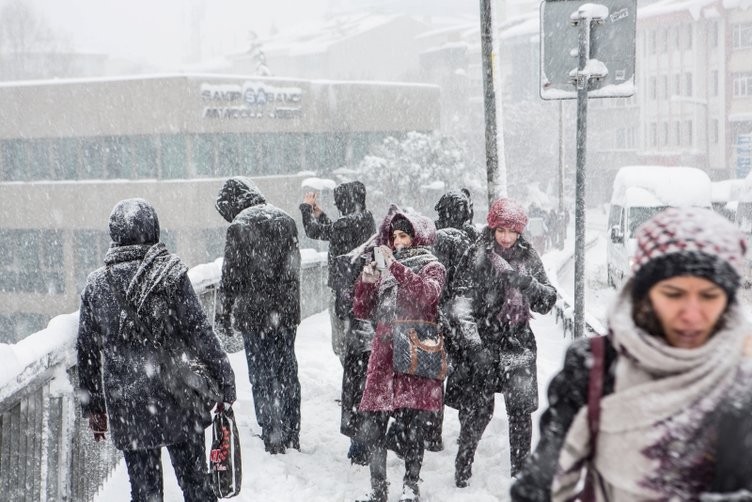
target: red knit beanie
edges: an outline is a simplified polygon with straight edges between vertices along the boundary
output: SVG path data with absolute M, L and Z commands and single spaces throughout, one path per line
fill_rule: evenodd
M 519 234 L 523 233 L 528 221 L 527 215 L 523 207 L 513 200 L 506 198 L 502 198 L 494 201 L 489 210 L 487 217 L 487 224 L 491 229 L 504 228 L 510 229 Z

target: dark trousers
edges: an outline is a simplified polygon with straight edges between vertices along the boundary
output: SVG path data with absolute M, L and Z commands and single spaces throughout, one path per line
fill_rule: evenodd
M 341 399 L 341 422 L 340 431 L 346 436 L 357 439 L 362 422 L 364 419 L 364 413 L 360 413 L 358 409 L 365 386 L 368 362 L 370 356 L 370 352 L 364 352 L 356 353 L 346 352 L 344 359 Z
M 296 328 L 267 329 L 243 334 L 244 341 L 257 421 L 262 428 L 262 435 L 266 445 L 285 445 L 292 441 L 298 442 L 300 429 L 300 420 L 301 391 L 298 375 L 298 366 L 294 348 L 296 336 Z
M 186 502 L 213 502 L 217 500 L 211 488 L 207 471 L 204 433 L 195 435 L 191 440 L 171 445 L 167 447 L 176 476 Z M 131 486 L 131 502 L 161 502 L 163 498 L 163 482 L 161 458 L 161 447 L 152 449 L 123 451 Z
M 375 491 L 383 490 L 386 485 L 387 472 L 386 468 L 387 448 L 394 450 L 405 462 L 404 484 L 417 489 L 425 450 L 423 432 L 427 413 L 419 410 L 400 410 L 394 413 L 395 420 L 389 428 L 389 415 L 385 413 L 364 413 L 365 418 L 362 424 L 360 439 L 369 445 L 372 450 L 370 465 L 371 483 Z
M 456 472 L 459 478 L 469 478 L 475 453 L 481 438 L 494 413 L 494 399 L 493 395 L 478 399 L 478 405 L 473 407 L 464 407 L 459 410 L 460 431 L 458 452 L 455 463 Z M 509 424 L 509 435 L 511 470 L 511 475 L 516 475 L 522 467 L 526 456 L 530 453 L 532 434 L 532 421 L 530 413 L 518 411 L 511 405 L 511 400 L 507 400 L 507 413 Z

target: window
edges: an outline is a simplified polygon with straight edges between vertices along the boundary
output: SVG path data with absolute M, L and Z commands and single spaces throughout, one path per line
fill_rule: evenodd
M 649 33 L 649 48 L 650 54 L 655 54 L 656 52 L 656 31 L 652 29 Z
M 651 124 L 650 122 L 649 144 L 654 147 L 657 146 L 657 124 L 653 121 Z
M 0 254 L 3 258 L 0 262 L 0 291 L 52 294 L 60 294 L 64 292 L 64 286 L 65 274 L 63 260 L 63 233 L 59 231 L 16 229 L 1 229 L 0 234 Z
M 675 145 L 680 147 L 681 143 L 681 131 L 680 122 L 675 120 L 674 125 L 674 131 Z
M 719 94 L 719 74 L 718 70 L 713 70 L 712 73 L 712 85 L 711 83 L 712 91 L 712 96 L 718 96 Z
M 200 134 L 192 136 L 192 163 L 195 169 L 195 173 L 199 176 L 213 176 L 215 169 L 214 137 L 212 135 Z
M 111 179 L 126 179 L 131 177 L 131 173 L 130 164 L 127 160 L 123 137 L 119 136 L 106 138 L 103 142 L 105 170 L 105 177 Z
M 22 181 L 27 179 L 26 165 L 28 167 L 28 155 L 26 141 L 14 139 L 2 142 L 2 159 L 0 159 L 0 166 L 2 170 L 0 177 L 3 181 Z
M 674 30 L 674 47 L 677 51 L 681 50 L 681 28 L 680 26 L 676 26 Z
M 714 144 L 719 142 L 719 120 L 717 119 L 713 119 L 712 121 L 711 136 L 711 140 Z
M 55 141 L 51 148 L 51 159 L 53 172 L 52 177 L 57 180 L 74 180 L 78 178 L 78 169 L 81 161 L 79 157 L 79 142 L 74 138 L 64 138 Z
M 173 179 L 188 178 L 187 167 L 187 143 L 185 135 L 166 135 L 161 137 L 161 168 L 160 177 L 166 179 Z
M 689 121 L 686 121 L 686 128 L 687 146 L 691 147 L 692 145 L 693 147 L 693 124 L 691 120 L 687 120 Z
M 28 141 L 27 149 L 28 155 L 28 162 L 25 167 L 26 173 L 26 179 L 31 180 L 51 180 L 50 140 L 40 139 Z
M 681 95 L 681 76 L 680 74 L 676 74 L 675 76 L 674 74 L 674 94 L 678 96 L 679 95 Z
M 662 144 L 666 147 L 669 143 L 669 126 L 668 122 L 663 122 L 662 125 Z
M 743 23 L 739 24 L 734 24 L 732 31 L 732 45 L 733 49 L 741 49 L 752 48 L 752 23 Z
M 74 245 L 73 251 L 74 261 L 74 274 L 77 292 L 82 291 L 89 273 L 102 266 L 105 255 L 108 249 L 111 240 L 109 232 L 96 230 L 81 230 L 74 232 L 74 237 L 73 241 Z
M 741 73 L 732 73 L 733 87 L 733 97 L 741 97 L 752 96 L 752 72 L 745 72 Z
M 669 29 L 665 29 L 660 31 L 660 45 L 659 52 L 664 53 L 668 52 L 669 40 Z
M 718 23 L 714 21 L 710 21 L 708 25 L 708 39 L 709 45 L 713 48 L 718 47 L 718 43 L 719 33 Z
M 159 156 L 159 138 L 155 136 L 134 136 L 128 138 L 129 157 L 133 165 L 134 176 L 137 178 L 157 178 L 157 167 Z
M 81 140 L 82 156 L 82 168 L 81 177 L 84 179 L 102 179 L 104 174 L 104 158 L 102 144 L 98 138 Z
M 668 76 L 665 75 L 661 77 L 662 98 L 667 99 L 669 98 L 669 81 Z
M 655 100 L 657 96 L 656 79 L 656 77 L 651 76 L 649 79 L 649 85 L 650 99 Z
M 688 96 L 692 96 L 693 92 L 693 78 L 692 73 L 688 72 L 684 74 L 685 80 L 685 95 Z
M 691 50 L 693 45 L 693 28 L 692 24 L 687 24 L 685 30 L 686 30 L 685 47 L 686 50 Z

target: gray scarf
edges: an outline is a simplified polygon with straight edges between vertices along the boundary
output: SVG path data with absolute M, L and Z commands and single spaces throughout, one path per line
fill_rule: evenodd
M 382 272 L 381 280 L 379 284 L 378 293 L 379 302 L 376 319 L 380 322 L 389 323 L 396 319 L 396 307 L 399 284 L 392 274 L 387 269 Z M 425 266 L 429 263 L 439 261 L 427 247 L 414 247 L 394 252 L 394 259 L 406 267 L 417 273 Z

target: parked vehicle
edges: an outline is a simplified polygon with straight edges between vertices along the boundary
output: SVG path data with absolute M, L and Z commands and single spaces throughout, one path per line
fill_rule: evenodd
M 625 166 L 618 171 L 614 180 L 609 212 L 608 227 L 607 264 L 608 284 L 613 287 L 621 285 L 630 275 L 632 257 L 635 249 L 634 235 L 637 228 L 651 217 L 669 207 L 679 207 L 690 206 L 711 208 L 711 181 L 705 172 L 699 169 L 690 167 L 642 166 Z

